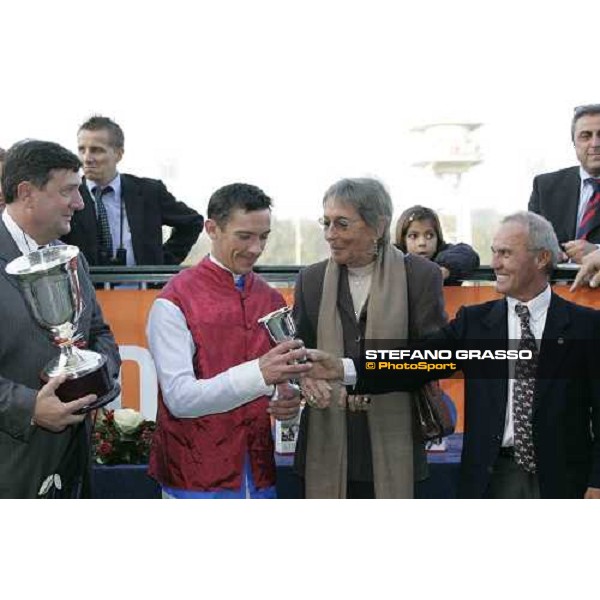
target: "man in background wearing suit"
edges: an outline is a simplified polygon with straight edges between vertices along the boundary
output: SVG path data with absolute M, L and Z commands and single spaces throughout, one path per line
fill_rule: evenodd
M 456 361 L 465 376 L 465 423 L 459 489 L 460 496 L 471 498 L 600 498 L 600 381 L 597 377 L 597 341 L 600 337 L 600 319 L 597 311 L 568 302 L 551 291 L 549 277 L 560 253 L 556 236 L 549 222 L 534 213 L 520 212 L 505 218 L 493 240 L 491 265 L 496 274 L 496 289 L 505 298 L 460 309 L 455 319 L 422 344 L 427 348 L 443 348 L 453 351 L 478 344 L 485 349 L 523 349 L 532 351 L 532 361 L 516 360 L 512 366 L 506 361 Z M 314 362 L 310 377 L 340 379 L 347 385 L 356 385 L 355 393 L 375 394 L 400 389 L 411 389 L 427 378 L 396 371 L 396 376 L 383 377 L 375 371 L 361 370 L 356 381 L 355 365 L 311 349 L 309 356 Z M 430 378 L 439 378 L 444 371 L 432 371 Z
M 541 175 L 534 178 L 533 189 L 529 203 L 529 210 L 541 215 L 552 223 L 560 243 L 571 261 L 581 263 L 584 256 L 597 249 L 596 245 L 600 243 L 600 103 L 576 107 L 571 126 L 571 136 L 580 165 Z
M 198 213 L 173 197 L 161 181 L 118 173 L 117 166 L 124 154 L 124 134 L 119 125 L 106 117 L 94 116 L 84 123 L 78 131 L 78 151 L 83 167 L 85 177 L 80 188 L 85 208 L 74 216 L 70 233 L 63 237 L 64 242 L 78 246 L 82 251 L 91 265 L 176 265 L 181 263 L 186 257 L 202 231 L 203 219 Z M 173 227 L 169 239 L 163 244 L 162 225 Z
M 53 378 L 41 388 L 40 371 L 58 352 L 49 335 L 35 320 L 16 281 L 6 273 L 6 265 L 17 257 L 37 250 L 41 246 L 58 244 L 57 238 L 68 233 L 74 213 L 84 207 L 79 191 L 81 163 L 74 154 L 54 143 L 30 140 L 16 144 L 7 152 L 2 179 L 2 187 L 6 201 L 6 209 L 0 217 L 0 321 L 3 331 L 0 341 L 0 498 L 75 497 L 81 496 L 89 477 L 91 419 L 75 413 L 96 399 L 92 394 L 65 404 L 59 400 L 55 393 L 63 378 Z M 76 329 L 88 347 L 106 356 L 110 374 L 113 379 L 118 376 L 120 360 L 117 346 L 108 325 L 104 322 L 84 260 L 80 254 L 77 267 L 83 303 L 83 310 Z

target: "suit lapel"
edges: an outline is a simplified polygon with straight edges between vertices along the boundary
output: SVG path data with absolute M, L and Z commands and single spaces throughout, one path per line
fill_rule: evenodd
M 4 266 L 13 259 L 22 255 L 16 243 L 9 232 L 0 216 L 0 260 L 4 261 Z
M 501 341 L 504 349 L 508 348 L 508 334 L 507 303 L 504 298 L 495 302 L 489 312 L 482 320 L 482 340 L 491 340 L 495 349 L 498 345 L 498 341 Z M 508 365 L 505 365 L 505 371 L 501 378 L 494 378 L 489 381 L 491 393 L 496 404 L 496 406 L 505 408 L 508 395 Z M 485 344 L 480 345 L 485 349 Z
M 80 187 L 80 192 L 84 201 L 84 209 L 79 213 L 82 218 L 82 225 L 86 230 L 86 234 L 88 233 L 94 236 L 94 239 L 97 235 L 97 223 L 95 207 L 95 203 L 86 183 L 84 178 Z
M 508 339 L 507 308 L 507 303 L 505 299 L 501 299 L 494 302 L 489 312 L 482 320 L 482 322 L 486 331 L 493 334 L 496 339 Z
M 79 189 L 81 195 L 84 201 L 84 210 L 77 212 L 73 217 L 79 221 L 79 225 L 82 230 L 82 234 L 86 239 L 95 240 L 97 239 L 97 225 L 95 207 L 95 203 L 90 193 L 84 178 L 83 179 Z
M 134 255 L 137 265 L 138 257 L 144 256 L 143 249 L 144 225 L 143 202 L 142 191 L 140 187 L 133 178 L 125 174 L 121 176 L 121 194 L 124 204 L 132 240 Z
M 15 288 L 21 293 L 20 287 L 19 287 L 15 278 L 6 274 L 6 267 L 8 263 L 22 255 L 16 243 L 10 234 L 3 221 L 0 216 L 0 261 L 2 276 Z
M 576 233 L 581 181 L 579 175 L 579 169 L 574 167 L 567 172 L 563 180 L 556 185 L 554 194 L 557 201 L 557 206 L 564 205 L 563 217 L 555 222 L 561 223 L 562 233 L 556 236 L 560 239 L 571 240 L 575 239 Z
M 538 368 L 544 376 L 538 379 L 536 383 L 536 391 L 533 408 L 534 414 L 539 406 L 540 400 L 551 394 L 550 389 L 554 382 L 547 376 L 552 373 L 558 373 L 561 364 L 565 357 L 565 353 L 568 352 L 569 344 L 565 344 L 564 335 L 570 324 L 570 317 L 567 303 L 553 292 L 547 314 L 545 326 L 541 343 Z

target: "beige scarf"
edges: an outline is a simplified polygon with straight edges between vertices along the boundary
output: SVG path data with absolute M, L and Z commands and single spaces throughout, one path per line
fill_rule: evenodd
M 412 405 L 409 393 L 396 392 L 373 396 L 367 413 L 370 433 L 376 498 L 413 498 L 413 452 Z M 345 498 L 347 481 L 347 438 L 345 409 L 338 407 L 337 400 L 341 387 L 334 385 L 334 393 L 329 409 L 310 409 L 306 470 L 306 498 Z M 407 340 L 409 320 L 406 275 L 403 254 L 391 245 L 384 248 L 377 258 L 372 278 L 367 310 L 366 339 Z M 344 350 L 342 326 L 337 306 L 337 294 L 340 269 L 331 258 L 325 272 L 318 322 L 317 348 L 341 357 Z

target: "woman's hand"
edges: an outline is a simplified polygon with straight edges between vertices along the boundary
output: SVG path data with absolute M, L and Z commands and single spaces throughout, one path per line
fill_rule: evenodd
M 368 410 L 370 405 L 371 400 L 370 397 L 362 395 L 348 395 L 347 399 L 348 409 L 352 412 L 363 412 Z
M 301 388 L 303 397 L 305 398 L 308 405 L 315 408 L 327 408 L 330 404 L 332 395 L 331 392 L 331 386 L 326 381 L 309 377 L 303 377 L 301 380 Z
M 343 380 L 344 376 L 344 368 L 342 359 L 326 352 L 310 348 L 307 352 L 309 360 L 311 364 L 310 377 L 314 379 L 339 380 Z

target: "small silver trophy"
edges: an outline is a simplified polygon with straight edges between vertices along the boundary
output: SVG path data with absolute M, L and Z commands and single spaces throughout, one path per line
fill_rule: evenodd
M 77 271 L 77 257 L 80 251 L 76 246 L 58 245 L 48 247 L 17 258 L 7 265 L 6 272 L 16 278 L 34 318 L 39 325 L 50 332 L 54 342 L 60 349 L 60 354 L 45 367 L 40 375 L 41 381 L 46 382 L 49 378 L 65 374 L 68 378 L 55 392 L 63 402 L 69 402 L 91 393 L 97 394 L 98 400 L 86 408 L 84 412 L 103 406 L 115 398 L 121 390 L 118 382 L 113 382 L 108 372 L 106 357 L 96 352 L 79 348 L 77 344 L 82 337 L 76 332 L 83 308 L 83 301 Z
M 292 315 L 292 309 L 287 306 L 270 313 L 264 316 L 257 321 L 265 326 L 272 340 L 278 343 L 291 340 L 296 339 L 297 335 L 295 324 Z M 306 362 L 305 359 L 296 362 Z
M 271 338 L 275 343 L 279 343 L 296 339 L 297 333 L 294 321 L 292 315 L 292 309 L 287 306 L 265 315 L 257 321 L 266 328 Z M 300 411 L 296 416 L 291 419 L 284 421 L 277 420 L 275 424 L 275 442 L 276 452 L 283 454 L 289 453 L 293 453 L 296 445 L 296 433 L 298 429 L 300 421 L 300 417 L 303 406 L 301 406 Z M 290 380 L 289 385 L 300 393 L 300 387 L 297 380 Z M 306 359 L 294 361 L 300 363 L 306 362 Z

